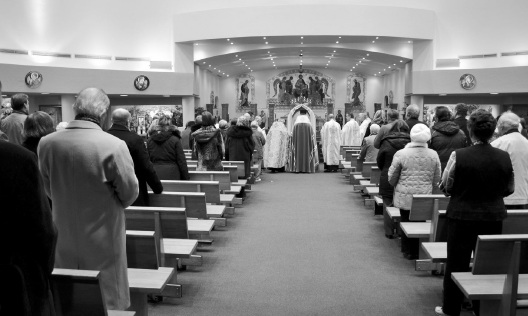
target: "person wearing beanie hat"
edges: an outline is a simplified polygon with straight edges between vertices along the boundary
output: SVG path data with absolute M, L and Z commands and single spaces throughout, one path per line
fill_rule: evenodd
M 418 194 L 432 194 L 433 188 L 439 182 L 441 175 L 441 168 L 440 160 L 437 153 L 433 150 L 428 148 L 427 142 L 431 139 L 431 134 L 429 128 L 423 124 L 417 124 L 411 129 L 410 134 L 411 142 L 406 145 L 404 149 L 396 152 L 388 172 L 389 182 L 394 188 L 394 194 L 393 203 L 395 207 L 400 208 L 401 218 L 401 222 L 405 222 L 409 221 L 409 216 L 413 195 Z M 402 250 L 408 259 L 415 259 L 418 257 L 419 245 L 418 239 L 409 239 L 402 235 Z
M 362 143 L 361 150 L 359 157 L 359 159 L 365 162 L 375 162 L 378 154 L 379 149 L 374 147 L 374 141 L 380 129 L 380 126 L 376 124 L 372 124 L 370 127 L 370 135 L 364 138 Z

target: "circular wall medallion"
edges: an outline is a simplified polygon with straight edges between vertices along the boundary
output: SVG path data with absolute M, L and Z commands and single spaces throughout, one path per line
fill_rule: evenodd
M 137 90 L 142 91 L 143 91 L 149 88 L 150 82 L 149 78 L 143 75 L 139 75 L 141 76 L 136 77 L 134 81 L 134 85 Z
M 41 85 L 43 78 L 42 74 L 36 71 L 30 71 L 25 77 L 25 81 L 26 85 L 30 88 L 37 88 Z
M 460 77 L 460 84 L 462 88 L 468 90 L 473 89 L 476 85 L 476 77 L 471 74 L 465 74 Z

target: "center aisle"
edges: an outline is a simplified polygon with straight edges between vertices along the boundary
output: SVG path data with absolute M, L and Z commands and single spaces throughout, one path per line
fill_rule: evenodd
M 202 249 L 199 254 L 203 255 L 205 264 L 201 267 L 191 267 L 178 275 L 178 281 L 183 287 L 183 299 L 167 299 L 162 303 L 150 306 L 149 315 L 320 315 L 423 315 L 434 314 L 434 307 L 441 303 L 442 279 L 425 272 L 414 272 L 414 261 L 403 259 L 396 240 L 389 240 L 384 237 L 382 216 L 373 217 L 373 211 L 364 207 L 362 199 L 358 193 L 352 193 L 352 186 L 346 184 L 341 173 L 320 173 L 313 174 L 264 173 L 262 182 L 252 186 L 252 191 L 241 208 L 237 208 L 235 215 L 228 219 L 228 226 L 212 233 L 215 240 L 213 245 Z

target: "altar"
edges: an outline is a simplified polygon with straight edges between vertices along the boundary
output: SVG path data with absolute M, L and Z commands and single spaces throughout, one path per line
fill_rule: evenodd
M 269 114 L 269 119 L 268 126 L 272 125 L 274 121 L 279 120 L 283 120 L 287 127 L 290 123 L 288 120 L 288 115 L 291 111 L 293 109 L 304 103 L 299 103 L 285 104 L 269 102 L 268 104 Z M 313 105 L 308 105 L 311 110 L 315 116 L 316 133 L 319 137 L 320 130 L 326 121 L 328 114 L 332 114 L 334 110 L 334 107 L 332 103 Z

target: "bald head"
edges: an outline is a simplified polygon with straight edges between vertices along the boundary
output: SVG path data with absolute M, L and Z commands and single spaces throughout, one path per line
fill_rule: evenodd
M 94 117 L 101 120 L 106 113 L 110 104 L 109 98 L 103 90 L 98 88 L 86 88 L 79 93 L 73 107 L 74 112 L 76 116 L 81 115 L 89 116 Z
M 129 112 L 126 109 L 120 108 L 113 111 L 112 114 L 111 118 L 113 123 L 122 125 L 127 126 L 131 116 Z

